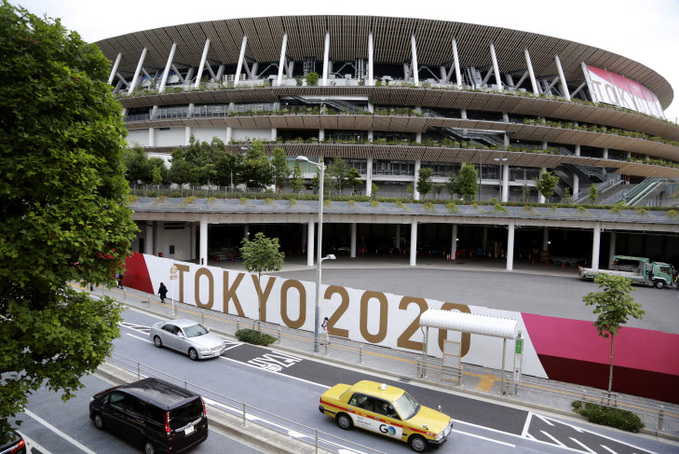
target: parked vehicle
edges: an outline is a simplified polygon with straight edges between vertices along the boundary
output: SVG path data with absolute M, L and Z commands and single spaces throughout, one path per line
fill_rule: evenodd
M 17 432 L 15 431 L 9 434 L 9 440 L 5 443 L 0 445 L 0 454 L 26 454 L 27 452 L 26 444 L 22 436 Z
M 155 378 L 147 378 L 139 381 L 105 390 L 93 396 L 89 406 L 89 416 L 99 430 L 105 429 L 137 446 L 142 447 L 146 454 L 167 453 L 178 453 L 183 452 L 205 441 L 208 435 L 208 421 L 204 402 L 200 395 L 171 383 Z
M 192 320 L 179 319 L 177 320 L 159 322 L 153 325 L 150 330 L 150 338 L 156 347 L 160 348 L 164 346 L 186 354 L 193 360 L 203 359 L 220 356 L 224 352 L 226 345 L 224 341 L 219 337 L 210 333 L 208 329 Z
M 453 426 L 452 419 L 443 413 L 421 405 L 403 389 L 367 380 L 363 380 L 353 385 L 337 384 L 323 394 L 320 399 L 319 408 L 320 412 L 334 418 L 341 429 L 348 430 L 355 426 L 370 431 L 407 442 L 414 452 L 424 452 L 428 447 L 437 448 L 446 442 Z
M 630 280 L 632 284 L 649 286 L 653 286 L 660 289 L 665 288 L 671 288 L 675 285 L 673 281 L 675 270 L 671 264 L 660 262 L 652 262 L 649 258 L 618 255 L 614 257 L 614 265 L 612 270 L 579 267 L 578 272 L 581 279 L 592 280 L 599 274 L 604 274 L 622 276 Z

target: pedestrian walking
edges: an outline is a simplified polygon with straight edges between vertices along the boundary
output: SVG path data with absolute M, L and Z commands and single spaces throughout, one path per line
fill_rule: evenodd
M 122 273 L 116 273 L 116 277 L 118 285 L 119 286 L 117 287 L 122 289 L 123 287 L 122 283 L 123 275 Z
M 167 287 L 161 281 L 160 286 L 158 292 L 162 304 L 165 304 L 165 299 L 167 295 L 168 291 Z
M 325 343 L 329 345 L 329 341 L 328 322 L 329 321 L 328 317 L 324 317 L 323 321 L 321 325 L 321 326 L 323 330 L 322 337 Z

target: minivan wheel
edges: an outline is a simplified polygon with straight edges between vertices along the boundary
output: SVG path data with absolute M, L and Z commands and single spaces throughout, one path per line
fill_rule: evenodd
M 156 452 L 155 447 L 150 441 L 146 441 L 144 445 L 144 453 L 147 454 L 155 454 Z
M 197 352 L 194 348 L 190 348 L 188 352 L 190 359 L 195 361 L 198 360 L 198 356 Z
M 94 416 L 94 424 L 97 429 L 102 430 L 104 429 L 104 423 L 102 418 L 100 414 L 98 413 L 97 412 Z
M 162 341 L 159 336 L 155 336 L 153 340 L 156 347 L 161 348 L 162 346 Z

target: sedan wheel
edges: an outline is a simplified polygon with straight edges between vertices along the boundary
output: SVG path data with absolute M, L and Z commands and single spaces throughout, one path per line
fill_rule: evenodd
M 144 453 L 147 454 L 155 454 L 156 451 L 154 446 L 150 441 L 146 441 L 144 445 Z
M 194 348 L 190 348 L 192 349 L 189 349 L 188 354 L 190 358 L 190 359 L 195 361 L 198 360 L 198 356 L 197 352 Z
M 97 412 L 94 416 L 94 420 L 95 428 L 96 426 L 99 430 L 103 430 L 104 426 L 104 423 L 102 418 L 100 414 L 98 413 Z
M 154 344 L 156 347 L 161 348 L 163 344 L 162 345 L 162 341 L 159 336 L 154 336 Z

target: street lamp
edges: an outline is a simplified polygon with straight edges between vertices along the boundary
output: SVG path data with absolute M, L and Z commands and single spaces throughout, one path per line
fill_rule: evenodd
M 326 260 L 333 260 L 337 258 L 332 254 L 322 258 L 322 242 L 323 220 L 324 176 L 325 167 L 322 156 L 319 160 L 319 164 L 309 161 L 308 157 L 299 155 L 296 159 L 297 161 L 306 162 L 315 166 L 320 169 L 319 192 L 318 218 L 317 249 L 317 265 L 316 288 L 315 313 L 314 324 L 314 352 L 319 352 L 319 324 L 320 312 L 321 290 L 322 261 Z
M 509 159 L 507 158 L 494 158 L 494 161 L 498 162 L 500 166 L 500 182 L 499 186 L 500 190 L 500 201 L 504 203 L 503 196 L 503 185 L 502 187 L 503 182 L 502 178 L 503 170 L 503 164 Z

